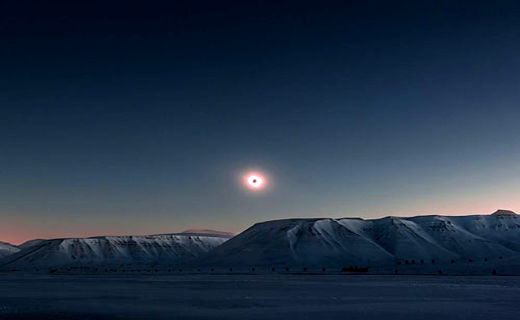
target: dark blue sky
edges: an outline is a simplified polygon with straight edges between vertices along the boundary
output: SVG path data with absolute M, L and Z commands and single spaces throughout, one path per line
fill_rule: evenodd
M 18 242 L 28 238 L 79 235 L 171 232 L 194 227 L 239 231 L 256 221 L 297 216 L 360 216 L 369 218 L 390 215 L 483 213 L 501 207 L 520 210 L 520 57 L 520 4 L 516 1 L 481 1 L 341 2 L 217 1 L 113 2 L 78 2 L 2 1 L 0 9 L 0 239 Z M 258 169 L 270 177 L 268 190 L 257 195 L 243 191 L 237 177 L 247 169 Z

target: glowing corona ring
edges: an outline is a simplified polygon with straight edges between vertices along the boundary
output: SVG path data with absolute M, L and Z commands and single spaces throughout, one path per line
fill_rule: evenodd
M 244 180 L 245 184 L 249 189 L 258 190 L 263 188 L 265 183 L 265 179 L 261 175 L 254 173 L 250 173 L 245 176 Z

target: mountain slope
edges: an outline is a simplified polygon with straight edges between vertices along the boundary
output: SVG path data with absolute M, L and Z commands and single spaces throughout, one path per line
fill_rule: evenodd
M 180 265 L 193 260 L 226 241 L 230 237 L 222 235 L 200 234 L 191 233 L 189 234 L 169 234 L 142 236 L 108 236 L 85 238 L 74 238 L 43 240 L 36 240 L 22 245 L 22 250 L 3 259 L 0 264 L 3 269 L 20 269 L 43 268 L 61 266 L 104 266 L 128 264 L 133 265 L 142 265 L 163 264 Z
M 362 264 L 383 264 L 393 260 L 393 256 L 377 243 L 366 237 L 348 228 L 338 220 L 330 219 L 290 219 L 286 220 L 269 221 L 257 224 L 212 251 L 206 259 L 208 264 L 248 265 L 253 266 L 257 265 L 307 266 L 327 265 Z
M 515 250 L 513 246 L 505 246 L 503 241 L 496 241 L 504 236 L 502 236 L 503 231 L 490 229 L 485 227 L 478 227 L 479 221 L 486 221 L 495 225 L 501 224 L 501 220 L 493 216 L 476 216 L 454 217 L 433 216 L 429 217 L 416 217 L 409 219 L 421 226 L 436 243 L 455 255 L 451 258 L 467 258 L 478 259 L 486 257 L 491 258 L 495 258 L 501 256 L 515 256 L 520 250 Z M 516 237 L 520 236 L 520 232 L 516 232 Z M 520 219 L 516 222 L 520 223 Z
M 5 242 L 0 242 L 0 259 L 4 257 L 8 256 L 17 252 L 20 250 L 19 248 L 15 246 Z
M 462 261 L 473 262 L 472 266 L 492 260 L 497 262 L 520 256 L 520 217 L 512 212 L 500 210 L 491 215 L 457 216 L 422 216 L 406 218 L 400 217 L 392 217 L 365 220 L 357 218 L 329 219 L 291 219 L 270 221 L 256 224 L 210 252 L 203 263 L 218 266 L 261 266 L 310 267 L 338 267 L 355 265 L 376 268 L 389 268 L 410 262 L 416 268 L 429 264 L 432 270 L 440 265 L 453 265 L 457 263 L 460 268 Z

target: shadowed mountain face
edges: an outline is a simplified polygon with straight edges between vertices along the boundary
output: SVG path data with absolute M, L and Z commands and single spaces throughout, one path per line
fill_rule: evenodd
M 189 233 L 191 234 L 172 234 L 141 236 L 117 236 L 111 237 L 107 236 L 87 238 L 76 238 L 41 240 L 33 240 L 21 245 L 21 251 L 11 254 L 0 261 L 0 266 L 4 269 L 25 269 L 44 268 L 60 266 L 74 266 L 79 267 L 88 266 L 143 265 L 159 264 L 180 265 L 193 260 L 226 241 L 230 237 L 223 235 L 201 234 Z
M 480 261 L 491 259 L 506 259 L 520 256 L 520 217 L 511 211 L 500 210 L 491 215 L 457 216 L 421 216 L 408 218 L 388 217 L 380 219 L 366 220 L 354 218 L 334 219 L 292 219 L 272 221 L 257 224 L 213 250 L 205 259 L 205 263 L 217 265 L 221 264 L 259 266 L 319 266 L 332 267 L 350 265 L 380 266 L 395 265 L 396 261 L 436 261 L 445 262 L 465 260 L 470 261 Z
M 0 259 L 7 256 L 15 253 L 19 251 L 20 249 L 17 247 L 8 243 L 2 242 L 0 242 Z

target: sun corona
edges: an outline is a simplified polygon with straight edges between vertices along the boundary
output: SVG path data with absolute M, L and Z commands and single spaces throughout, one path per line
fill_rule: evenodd
M 265 178 L 261 175 L 257 173 L 249 173 L 245 175 L 244 180 L 246 187 L 252 190 L 258 190 L 262 189 L 265 185 Z

